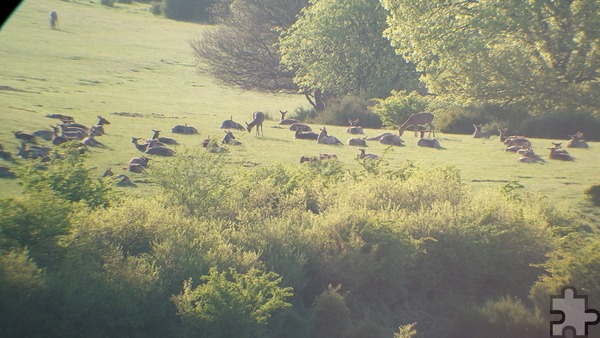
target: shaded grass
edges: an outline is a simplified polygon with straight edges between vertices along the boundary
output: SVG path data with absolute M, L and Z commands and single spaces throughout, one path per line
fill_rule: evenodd
M 240 90 L 219 85 L 209 77 L 197 74 L 189 41 L 211 28 L 207 26 L 173 21 L 151 15 L 146 4 L 121 5 L 111 8 L 83 1 L 26 0 L 0 31 L 0 99 L 3 103 L 0 128 L 0 142 L 8 149 L 16 149 L 18 144 L 10 131 L 45 129 L 57 121 L 46 118 L 46 114 L 59 113 L 74 116 L 78 122 L 89 125 L 97 121 L 96 115 L 102 115 L 111 122 L 106 135 L 98 139 L 109 148 L 91 150 L 89 163 L 100 174 L 109 166 L 117 173 L 122 172 L 130 158 L 140 154 L 131 143 L 131 136 L 150 138 L 154 129 L 161 129 L 163 135 L 177 138 L 181 145 L 176 148 L 179 152 L 196 147 L 207 136 L 220 140 L 224 133 L 219 128 L 222 121 L 232 116 L 238 122 L 250 121 L 253 111 L 260 110 L 277 119 L 279 110 L 294 111 L 297 107 L 309 108 L 303 96 L 295 95 L 276 95 Z M 439 150 L 416 147 L 416 139 L 410 132 L 402 136 L 407 145 L 386 151 L 388 147 L 374 142 L 369 143 L 369 152 L 384 156 L 389 169 L 400 168 L 409 161 L 420 167 L 447 165 L 459 167 L 465 182 L 477 187 L 499 188 L 516 180 L 529 191 L 540 193 L 558 201 L 565 201 L 590 214 L 600 214 L 584 197 L 583 190 L 600 182 L 600 143 L 590 143 L 590 149 L 569 149 L 576 161 L 567 163 L 548 160 L 540 164 L 517 164 L 517 154 L 504 152 L 496 136 L 489 139 L 474 139 L 469 136 L 441 134 L 437 136 L 444 149 Z M 295 140 L 286 125 L 280 128 L 275 120 L 265 121 L 264 137 L 255 137 L 253 133 L 233 131 L 242 146 L 229 148 L 231 161 L 245 165 L 266 165 L 280 162 L 297 166 L 300 156 L 335 152 L 348 169 L 361 170 L 360 164 L 354 160 L 359 151 L 355 147 L 318 145 L 315 141 Z M 200 135 L 174 135 L 170 131 L 174 125 L 185 123 L 200 129 Z M 0 191 L 4 194 L 15 194 L 20 190 L 13 180 L 0 180 Z M 49 30 L 47 13 L 51 10 L 58 11 L 61 31 Z M 550 140 L 532 139 L 536 151 L 546 159 Z M 154 188 L 151 183 L 139 183 L 138 188 L 125 190 L 138 195 L 151 193 Z M 349 136 L 343 127 L 328 126 L 328 131 L 345 142 Z M 148 181 L 148 174 L 130 174 L 134 180 Z M 368 136 L 377 135 L 385 131 L 365 129 Z M 156 162 L 169 160 L 155 157 Z

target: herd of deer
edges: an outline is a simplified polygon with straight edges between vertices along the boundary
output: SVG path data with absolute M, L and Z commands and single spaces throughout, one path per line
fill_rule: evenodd
M 499 135 L 499 139 L 505 146 L 505 152 L 514 152 L 521 155 L 517 160 L 524 163 L 529 163 L 544 162 L 544 159 L 535 153 L 533 149 L 532 144 L 525 136 L 507 136 L 508 128 L 504 128 L 502 129 L 498 129 Z M 561 147 L 562 143 L 552 142 L 553 147 L 547 148 L 550 152 L 548 156 L 549 159 L 567 161 L 574 161 L 574 159 L 566 150 Z M 588 144 L 585 140 L 583 132 L 578 132 L 575 134 L 569 135 L 570 139 L 567 143 L 567 148 L 588 148 Z M 489 138 L 492 134 L 488 131 L 482 131 L 483 124 L 472 124 L 475 129 L 473 136 L 473 138 Z
M 76 123 L 72 117 L 60 114 L 52 114 L 47 117 L 61 120 L 61 124 L 51 126 L 52 130 L 38 130 L 31 133 L 20 131 L 13 132 L 14 136 L 22 143 L 16 155 L 23 158 L 48 158 L 51 148 L 38 145 L 37 138 L 41 138 L 56 145 L 75 140 L 85 149 L 89 147 L 106 147 L 95 138 L 105 134 L 104 126 L 111 124 L 98 114 L 98 122 L 90 127 Z M 427 112 L 413 114 L 399 127 L 398 134 L 386 133 L 373 137 L 353 137 L 348 139 L 347 145 L 360 147 L 357 159 L 379 159 L 378 155 L 366 153 L 367 141 L 377 141 L 385 145 L 402 146 L 404 141 L 400 138 L 410 127 L 418 137 L 417 146 L 441 149 L 441 145 L 435 137 L 434 114 Z M 321 128 L 319 133 L 313 132 L 311 127 L 295 119 L 286 118 L 287 111 L 280 111 L 279 125 L 288 125 L 296 139 L 315 140 L 320 144 L 339 145 L 344 143 L 336 137 L 329 134 L 325 127 Z M 153 138 L 142 141 L 141 137 L 132 137 L 132 142 L 136 149 L 145 154 L 170 157 L 177 153 L 168 146 L 180 144 L 173 138 L 160 136 L 161 130 L 153 130 Z M 531 142 L 523 136 L 507 136 L 507 129 L 499 129 L 499 139 L 505 146 L 505 151 L 519 153 L 518 161 L 528 163 L 543 162 L 544 160 L 534 152 Z M 253 113 L 251 122 L 245 126 L 233 121 L 232 116 L 220 125 L 225 134 L 220 144 L 241 145 L 242 143 L 235 139 L 232 130 L 245 130 L 249 133 L 255 128 L 255 136 L 263 136 L 263 124 L 266 117 L 263 112 L 258 111 Z M 132 158 L 125 169 L 134 173 L 140 173 L 147 170 L 150 158 L 143 156 Z M 558 160 L 573 161 L 573 157 L 558 143 L 552 142 L 549 158 Z M 567 148 L 588 148 L 582 131 L 570 136 Z M 347 133 L 351 135 L 365 135 L 364 129 L 359 126 L 359 119 L 349 119 Z M 318 161 L 337 158 L 336 154 L 320 154 L 316 156 L 302 156 L 299 163 Z M 187 135 L 198 134 L 197 129 L 186 124 L 173 126 L 172 133 L 187 134 Z M 218 143 L 208 137 L 201 142 L 202 146 L 212 152 L 219 152 L 223 150 Z M 491 132 L 482 130 L 483 124 L 473 124 L 475 131 L 472 138 L 488 138 L 492 136 Z M 115 176 L 121 186 L 134 184 L 125 174 Z M 0 158 L 12 160 L 12 152 L 3 149 L 0 143 Z M 112 171 L 109 167 L 104 176 L 113 176 Z M 11 174 L 5 167 L 0 167 L 0 176 L 6 171 Z M 430 133 L 426 139 L 425 132 Z

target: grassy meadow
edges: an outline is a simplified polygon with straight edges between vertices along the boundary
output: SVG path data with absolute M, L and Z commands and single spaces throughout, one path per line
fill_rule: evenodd
M 231 161 L 248 166 L 282 163 L 298 165 L 300 156 L 334 152 L 349 170 L 357 170 L 361 167 L 355 159 L 358 151 L 355 147 L 318 145 L 315 141 L 295 140 L 291 131 L 277 125 L 280 110 L 292 112 L 299 107 L 308 108 L 308 104 L 302 95 L 274 95 L 221 86 L 208 76 L 198 74 L 189 41 L 211 28 L 207 26 L 173 21 L 152 15 L 148 10 L 149 4 L 118 5 L 112 8 L 101 6 L 98 1 L 25 0 L 4 25 L 0 33 L 0 98 L 3 109 L 0 116 L 0 141 L 5 148 L 15 152 L 18 144 L 11 131 L 30 131 L 45 129 L 57 122 L 44 116 L 55 113 L 72 115 L 78 123 L 94 125 L 99 114 L 111 121 L 106 134 L 99 139 L 108 148 L 91 150 L 89 162 L 100 175 L 107 167 L 121 173 L 130 158 L 140 154 L 131 143 L 131 137 L 151 138 L 153 128 L 162 130 L 161 136 L 175 137 L 181 144 L 176 150 L 181 153 L 199 146 L 200 142 L 208 136 L 220 140 L 224 132 L 219 129 L 222 121 L 231 117 L 238 123 L 250 120 L 252 112 L 259 110 L 266 112 L 270 118 L 264 125 L 264 137 L 257 137 L 252 133 L 233 131 L 242 146 L 229 148 Z M 516 153 L 505 153 L 496 135 L 489 139 L 474 139 L 468 135 L 437 134 L 443 149 L 417 148 L 415 135 L 408 132 L 402 137 L 407 146 L 390 149 L 378 143 L 370 142 L 368 152 L 385 156 L 385 163 L 391 168 L 402 167 L 409 161 L 420 167 L 450 165 L 459 168 L 465 182 L 475 187 L 499 188 L 515 180 L 530 191 L 545 195 L 558 202 L 564 201 L 590 214 L 600 215 L 584 197 L 583 190 L 600 183 L 600 144 L 591 141 L 589 149 L 568 150 L 576 158 L 575 162 L 559 162 L 546 159 L 550 142 L 559 140 L 532 139 L 535 150 L 547 160 L 543 163 L 533 164 L 518 163 Z M 178 135 L 170 133 L 173 125 L 186 123 L 199 129 L 200 135 Z M 1 194 L 19 194 L 19 188 L 14 180 L 1 179 L 0 187 Z M 137 188 L 127 188 L 128 193 L 141 194 L 153 191 L 153 183 L 139 183 Z M 345 142 L 349 136 L 343 127 L 327 126 L 328 132 Z M 50 30 L 48 13 L 52 10 L 58 11 L 60 30 Z M 145 174 L 129 174 L 134 180 L 145 181 Z M 365 130 L 368 137 L 380 134 L 384 130 Z M 170 161 L 157 157 L 154 161 Z

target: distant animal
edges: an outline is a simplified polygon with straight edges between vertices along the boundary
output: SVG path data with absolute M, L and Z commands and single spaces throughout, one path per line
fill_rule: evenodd
M 42 158 L 47 155 L 47 151 L 45 150 L 40 149 L 36 148 L 32 149 L 27 149 L 27 146 L 25 142 L 21 141 L 20 146 L 16 154 L 20 157 L 24 159 L 35 159 Z
M 435 128 L 433 124 L 433 120 L 435 115 L 429 112 L 422 112 L 413 114 L 400 126 L 399 131 L 399 136 L 402 136 L 405 130 L 409 127 L 413 126 L 415 130 L 415 136 L 417 136 L 417 127 L 423 125 L 429 125 L 429 138 L 432 132 L 435 139 Z
M 105 134 L 104 127 L 101 125 L 95 125 L 91 127 L 89 131 L 89 136 L 93 136 L 93 137 L 97 136 L 101 136 Z
M 507 127 L 502 129 L 498 129 L 500 136 L 499 138 L 501 142 L 508 146 L 511 145 L 525 145 L 528 141 L 529 143 L 528 148 L 529 146 L 530 148 L 531 144 L 524 136 L 508 136 L 508 131 Z M 519 140 L 512 143 L 510 143 L 514 140 Z
M 150 158 L 143 156 L 139 156 L 141 157 L 135 157 L 131 159 L 130 158 L 129 164 L 134 164 L 139 165 L 145 168 L 147 168 L 150 160 L 151 160 Z
M 304 139 L 317 140 L 319 136 L 320 135 L 316 133 L 311 131 L 301 131 L 301 129 L 296 129 L 295 134 L 295 138 L 298 139 Z
M 153 140 L 157 140 L 164 144 L 173 145 L 177 145 L 179 144 L 178 141 L 172 138 L 168 137 L 160 137 L 160 134 L 161 130 L 156 130 L 152 129 L 152 130 L 154 133 L 152 138 Z
M 300 130 L 301 131 L 312 131 L 311 127 L 305 124 L 299 123 L 293 123 L 295 124 L 291 124 L 289 129 L 292 131 Z
M 53 136 L 53 132 L 49 130 L 37 130 L 32 133 L 32 134 L 37 137 L 41 138 L 46 141 L 51 141 Z
M 28 133 L 21 131 L 13 131 L 14 137 L 24 142 L 28 142 L 30 143 L 37 144 L 36 136 L 30 133 Z
M 438 149 L 442 147 L 441 146 L 438 140 L 434 138 L 432 139 L 426 139 L 425 140 L 424 135 L 426 131 L 422 130 L 420 132 L 420 137 L 418 141 L 417 142 L 417 146 L 421 147 L 425 147 L 436 148 Z
M 228 129 L 245 130 L 246 128 L 240 124 L 232 120 L 232 115 L 229 120 L 226 120 L 222 122 L 221 129 Z
M 49 114 L 45 116 L 49 118 L 59 119 L 64 123 L 74 122 L 74 118 L 72 116 L 60 114 Z M 67 121 L 69 122 L 64 122 Z
M 525 151 L 521 153 L 522 157 L 518 158 L 518 162 L 527 163 L 535 163 L 539 161 L 541 162 L 545 162 L 540 156 L 536 155 L 532 149 L 526 149 Z
M 102 177 L 107 177 L 114 176 L 114 173 L 111 168 L 107 168 L 103 174 Z
M 51 11 L 50 14 L 50 28 L 59 30 L 58 15 L 56 11 Z
M 367 146 L 366 142 L 366 138 L 352 138 L 348 140 L 348 145 L 353 146 L 360 146 L 365 147 Z
M 209 135 L 208 137 L 204 139 L 201 143 L 201 144 L 203 148 L 207 148 L 211 142 L 211 139 Z
M 249 123 L 246 122 L 247 129 L 249 133 L 250 133 L 253 127 L 256 127 L 256 136 L 259 136 L 259 132 L 260 130 L 260 134 L 264 136 L 262 126 L 265 119 L 265 115 L 263 112 L 257 111 L 253 113 L 253 120 Z
M 225 130 L 225 135 L 221 143 L 224 144 L 236 145 L 240 145 L 243 144 L 239 141 L 235 139 L 235 137 L 231 131 L 227 130 Z
M 508 147 L 514 146 L 518 146 L 522 147 L 529 148 L 532 146 L 531 142 L 527 139 L 523 137 L 508 137 L 504 142 L 504 144 Z
M 364 134 L 362 127 L 358 126 L 359 120 L 358 118 L 354 120 L 350 119 L 348 119 L 350 126 L 347 130 L 348 133 L 353 134 Z
M 140 142 L 138 141 L 142 139 L 137 137 L 132 137 L 132 142 L 139 151 L 146 152 L 147 148 L 148 150 L 148 144 L 146 143 L 142 144 L 138 143 Z
M 104 144 L 98 141 L 92 136 L 88 136 L 81 141 L 81 143 L 87 146 L 94 147 L 106 147 Z
M 559 149 L 562 151 L 558 151 L 560 150 L 556 148 L 547 148 L 551 151 L 550 152 L 549 158 L 552 159 L 566 161 L 574 161 L 574 158 L 568 153 L 563 149 Z
M 84 129 L 76 127 L 68 127 L 68 126 L 64 124 L 60 124 L 59 126 L 61 130 L 61 135 L 71 140 L 82 140 L 86 137 L 88 136 L 88 132 Z
M 70 140 L 66 137 L 61 135 L 60 136 L 58 132 L 60 128 L 53 126 L 50 127 L 53 129 L 53 134 L 52 143 L 55 145 L 59 145 L 67 142 Z
M 327 132 L 325 127 L 324 127 L 319 130 L 321 131 L 317 139 L 317 143 L 322 144 L 343 144 L 341 141 L 334 136 L 330 136 Z
M 359 149 L 360 152 L 359 153 L 357 156 L 358 159 L 368 158 L 369 159 L 377 159 L 380 157 L 377 155 L 369 153 L 365 153 L 366 149 Z
M 480 125 L 473 124 L 473 126 L 475 129 L 475 130 L 472 136 L 474 138 L 488 138 L 491 136 L 491 132 L 487 131 L 482 131 L 483 124 L 478 124 Z
M 128 176 L 123 174 L 118 174 L 120 175 L 116 175 L 114 178 L 116 182 L 117 186 L 135 186 L 135 185 Z
M 279 125 L 291 125 L 295 123 L 299 123 L 299 121 L 295 119 L 286 119 L 285 116 L 288 112 L 286 111 L 280 111 L 281 116 L 280 118 Z
M 587 143 L 584 138 L 583 132 L 579 132 L 573 135 L 569 135 L 570 139 L 567 144 L 568 149 L 569 148 L 587 148 L 589 147 Z
M 98 125 L 109 125 L 110 123 L 109 121 L 104 118 L 100 115 L 97 115 L 97 117 L 99 120 L 97 124 Z
M 9 151 L 2 149 L 0 149 L 0 158 L 1 158 L 5 160 L 13 160 L 12 153 Z
M 172 149 L 166 147 L 162 147 L 158 146 L 160 147 L 149 147 L 145 152 L 145 153 L 150 154 L 161 156 L 169 157 L 177 155 L 176 154 L 176 152 Z
M 300 163 L 310 162 L 314 162 L 331 159 L 337 159 L 337 158 L 336 154 L 330 154 L 324 153 L 326 154 L 320 154 L 317 156 L 301 156 L 300 161 Z
M 198 134 L 198 133 L 197 129 L 191 126 L 189 126 L 186 124 L 184 125 L 177 125 L 172 128 L 172 132 L 175 133 L 190 135 L 193 134 Z

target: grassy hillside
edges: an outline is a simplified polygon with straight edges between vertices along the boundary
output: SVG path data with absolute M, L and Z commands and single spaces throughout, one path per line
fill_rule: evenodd
M 71 115 L 80 123 L 92 125 L 100 114 L 111 122 L 106 135 L 98 139 L 109 147 L 91 151 L 90 164 L 97 168 L 98 174 L 109 167 L 120 173 L 130 158 L 140 154 L 131 143 L 131 136 L 150 138 L 154 129 L 161 129 L 163 135 L 177 138 L 182 145 L 176 148 L 180 152 L 194 148 L 207 136 L 220 139 L 224 133 L 219 129 L 222 121 L 232 116 L 238 122 L 250 121 L 252 111 L 263 110 L 273 119 L 265 123 L 264 137 L 255 137 L 253 133 L 233 132 L 244 145 L 230 148 L 232 161 L 250 165 L 265 165 L 280 162 L 296 165 L 300 156 L 334 152 L 349 169 L 360 169 L 359 164 L 354 160 L 358 151 L 355 147 L 318 145 L 312 141 L 295 140 L 289 129 L 277 127 L 278 111 L 309 106 L 300 95 L 275 95 L 239 90 L 218 85 L 212 78 L 197 74 L 189 41 L 211 27 L 194 24 L 177 22 L 151 15 L 147 5 L 117 5 L 113 8 L 101 7 L 98 1 L 79 1 L 25 0 L 0 31 L 0 98 L 4 105 L 0 118 L 0 141 L 7 149 L 14 150 L 18 144 L 10 131 L 46 129 L 57 121 L 46 118 L 46 114 L 58 113 Z M 497 137 L 483 140 L 461 135 L 439 134 L 438 138 L 444 149 L 439 150 L 418 148 L 413 134 L 408 133 L 403 136 L 407 146 L 386 150 L 386 146 L 370 142 L 368 152 L 384 156 L 390 168 L 404 166 L 408 160 L 421 167 L 443 164 L 459 167 L 465 181 L 477 187 L 499 187 L 516 180 L 530 190 L 544 194 L 558 201 L 564 200 L 590 212 L 594 210 L 584 199 L 583 191 L 591 185 L 600 184 L 600 143 L 590 143 L 590 149 L 569 150 L 577 161 L 567 163 L 550 161 L 540 164 L 523 164 L 516 161 L 518 155 L 505 153 Z M 185 123 L 198 128 L 201 135 L 188 136 L 175 135 L 170 132 L 172 126 Z M 533 139 L 534 149 L 546 158 L 551 140 Z M 0 183 L 1 193 L 18 193 L 18 187 L 14 181 L 2 179 Z M 50 30 L 48 19 L 49 10 L 58 11 L 60 30 Z M 343 127 L 328 126 L 328 131 L 345 142 L 348 137 Z M 138 195 L 152 190 L 151 184 L 138 184 L 138 188 L 129 190 Z M 368 136 L 374 136 L 384 131 L 366 130 Z M 143 179 L 144 174 L 130 174 L 137 180 Z

